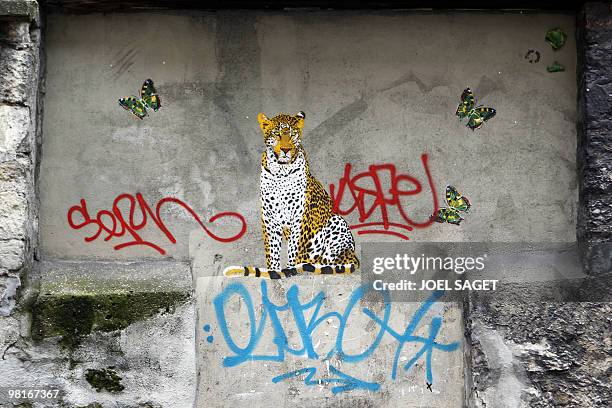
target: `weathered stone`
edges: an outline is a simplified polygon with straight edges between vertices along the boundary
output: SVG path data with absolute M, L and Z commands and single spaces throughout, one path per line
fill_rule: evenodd
M 7 363 L 7 354 L 18 355 L 20 359 L 29 359 L 30 355 L 22 351 L 24 337 L 28 336 L 28 314 L 23 312 L 26 307 L 29 289 L 21 287 L 22 281 L 31 278 L 30 272 L 33 256 L 32 242 L 37 229 L 34 175 L 36 167 L 35 156 L 31 154 L 35 148 L 34 126 L 36 122 L 39 63 L 39 43 L 38 4 L 31 0 L 1 0 L 0 5 L 0 373 L 0 386 L 8 386 L 18 372 L 12 369 L 17 366 Z M 0 406 L 17 406 L 6 402 L 4 394 L 0 398 Z M 35 406 L 26 402 L 19 406 Z M 19 295 L 22 303 L 17 305 Z
M 88 369 L 86 372 L 86 379 L 97 392 L 104 390 L 114 393 L 123 391 L 125 388 L 121 383 L 121 378 L 111 366 L 107 368 L 98 370 L 94 369 Z
M 610 276 L 612 269 L 612 243 L 604 233 L 603 239 L 598 239 L 598 236 L 591 234 L 590 238 L 588 241 L 581 244 L 581 248 L 583 256 L 585 270 L 589 271 L 590 275 L 595 276 Z
M 32 334 L 35 340 L 53 336 L 61 336 L 60 344 L 69 348 L 75 348 L 85 336 L 94 331 L 108 332 L 124 329 L 134 322 L 149 318 L 160 313 L 173 313 L 177 304 L 186 303 L 192 296 L 190 282 L 185 280 L 190 274 L 187 264 L 177 262 L 145 262 L 122 264 L 99 262 L 43 262 L 40 266 L 43 279 L 40 288 L 40 293 L 33 308 L 33 321 Z
M 0 316 L 9 316 L 15 306 L 16 302 L 16 297 L 17 291 L 21 284 L 19 277 L 13 276 L 0 276 Z
M 18 161 L 10 161 L 6 162 L 0 162 L 0 192 L 4 192 L 11 191 L 22 195 L 26 195 L 30 188 L 28 184 L 28 170 L 26 166 Z
M 9 47 L 0 45 L 0 101 L 16 104 L 28 104 L 28 99 L 30 95 L 32 87 L 35 82 L 33 81 L 35 65 L 35 59 L 30 49 L 16 49 Z
M 18 148 L 29 134 L 30 122 L 29 111 L 28 107 L 0 105 L 0 123 L 3 123 L 0 127 L 0 162 L 16 159 Z
M 0 25 L 0 42 L 8 43 L 12 46 L 16 47 L 26 47 L 30 41 L 29 22 L 14 22 L 6 23 Z
M 193 408 L 195 399 L 196 365 L 194 328 L 196 323 L 194 302 L 190 301 L 179 305 L 170 313 L 162 312 L 146 320 L 136 322 L 124 329 L 112 332 L 94 332 L 83 337 L 82 342 L 74 349 L 58 348 L 58 338 L 50 338 L 27 344 L 18 341 L 17 336 L 6 340 L 13 345 L 7 349 L 0 363 L 0 387 L 22 387 L 36 385 L 59 388 L 65 393 L 61 400 L 36 401 L 36 408 L 117 407 L 156 407 Z M 87 370 L 107 370 L 110 366 L 121 379 L 122 391 L 117 393 L 97 392 L 86 380 Z M 0 406 L 7 402 L 5 395 L 0 395 Z
M 0 360 L 2 360 L 5 352 L 10 345 L 16 343 L 20 336 L 20 327 L 19 320 L 14 317 L 10 316 L 0 316 L 0 326 L 3 330 L 0 330 Z
M 55 336 L 61 336 L 60 344 L 69 348 L 73 348 L 79 344 L 83 337 L 96 330 L 106 332 L 124 329 L 134 322 L 146 319 L 156 315 L 161 312 L 172 313 L 177 305 L 183 303 L 191 296 L 180 292 L 141 292 L 135 293 L 123 292 L 121 293 L 108 293 L 59 296 L 55 294 L 50 295 L 40 294 L 33 310 L 34 318 L 32 332 L 33 338 L 38 339 Z
M 20 240 L 12 239 L 14 240 L 0 240 L 0 269 L 4 268 L 8 270 L 17 270 L 21 268 L 24 263 L 25 245 L 24 241 Z
M 610 143 L 610 149 L 605 148 L 599 149 L 607 153 L 603 155 L 601 154 L 593 155 L 585 165 L 585 170 L 590 176 L 586 179 L 583 182 L 584 191 L 588 191 L 590 193 L 608 193 L 612 192 L 612 140 L 607 142 Z
M 612 356 L 609 345 L 609 331 L 612 306 L 606 303 L 543 303 L 527 301 L 516 296 L 512 299 L 494 299 L 490 304 L 481 304 L 471 310 L 468 329 L 472 343 L 470 356 L 474 381 L 471 400 L 472 407 L 513 407 L 548 408 L 564 406 L 572 407 L 597 408 L 608 406 L 610 393 L 609 373 Z
M 612 216 L 612 142 L 609 136 L 612 131 L 612 119 L 609 114 L 612 110 L 612 84 L 610 80 L 612 76 L 612 10 L 609 4 L 601 3 L 587 3 L 577 21 L 579 98 L 578 159 L 580 201 L 579 206 L 577 232 L 585 269 L 589 274 L 600 275 L 611 272 L 608 266 L 612 263 L 612 259 L 604 259 L 612 256 L 607 250 L 606 242 L 612 242 L 612 225 L 607 217 Z
M 0 17 L 6 19 L 24 19 L 27 21 L 37 20 L 39 16 L 38 3 L 33 0 L 2 0 L 0 3 Z
M 26 228 L 26 224 L 28 220 L 28 202 L 24 196 L 11 191 L 0 192 L 0 240 L 17 239 L 25 239 Z
M 149 262 L 43 262 L 40 266 L 41 276 L 39 297 L 31 309 L 33 316 L 32 332 L 35 342 L 24 343 L 18 335 L 19 327 L 14 324 L 5 331 L 0 319 L 0 346 L 4 345 L 5 354 L 0 362 L 0 387 L 39 384 L 60 389 L 65 393 L 61 400 L 37 402 L 37 407 L 135 407 L 139 406 L 188 408 L 193 406 L 196 379 L 195 312 L 190 269 L 187 263 L 168 261 Z M 6 402 L 0 394 L 0 407 Z
M 585 203 L 586 218 L 588 221 L 586 227 L 591 235 L 596 235 L 606 234 L 607 237 L 612 237 L 612 222 L 610 222 L 612 215 L 612 190 L 610 193 L 598 196 L 592 195 L 587 203 Z
M 9 183 L 24 178 L 26 174 L 27 170 L 23 165 L 16 161 L 6 162 L 0 163 L 0 183 Z M 6 190 L 5 188 L 2 188 L 2 192 Z

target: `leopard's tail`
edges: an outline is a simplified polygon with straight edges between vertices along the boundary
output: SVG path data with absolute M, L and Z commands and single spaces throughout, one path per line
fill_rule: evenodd
M 284 268 L 279 271 L 272 270 L 265 268 L 259 268 L 251 266 L 230 266 L 224 269 L 223 275 L 227 277 L 237 277 L 241 276 L 248 277 L 254 277 L 268 279 L 275 279 L 288 278 L 299 274 L 308 273 L 319 275 L 323 275 L 350 274 L 356 271 L 357 264 L 320 264 L 304 263 L 288 268 Z

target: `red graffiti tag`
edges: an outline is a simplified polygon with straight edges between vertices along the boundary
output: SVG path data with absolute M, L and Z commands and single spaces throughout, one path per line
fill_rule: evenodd
M 433 211 L 427 214 L 426 221 L 418 222 L 409 217 L 401 202 L 401 197 L 419 194 L 422 190 L 422 185 L 414 176 L 398 173 L 394 164 L 370 165 L 368 171 L 351 176 L 352 165 L 348 162 L 345 166 L 344 176 L 339 180 L 337 192 L 335 184 L 330 184 L 330 192 L 334 205 L 334 212 L 340 215 L 347 215 L 358 210 L 360 224 L 350 226 L 360 235 L 369 234 L 385 234 L 409 240 L 404 231 L 411 231 L 415 228 L 425 228 L 434 222 L 430 215 L 438 212 L 437 196 L 433 181 L 428 166 L 428 154 L 422 154 L 421 159 L 423 167 L 427 177 L 433 200 Z M 399 215 L 395 222 L 391 221 L 391 210 L 395 210 Z M 385 189 L 382 182 L 386 179 L 390 180 L 390 187 Z M 350 200 L 348 208 L 341 208 L 342 203 L 346 203 L 345 196 Z M 404 183 L 410 183 L 412 188 L 407 188 Z M 374 218 L 377 221 L 365 222 Z M 365 187 L 366 183 L 374 187 Z M 401 232 L 393 231 L 398 228 Z
M 163 222 L 161 216 L 162 205 L 170 203 L 179 205 L 190 214 L 193 218 L 211 238 L 221 242 L 231 242 L 239 239 L 245 234 L 247 227 L 246 221 L 241 214 L 233 212 L 223 212 L 215 215 L 209 219 L 209 223 L 228 217 L 238 220 L 241 225 L 240 231 L 235 235 L 228 237 L 220 237 L 209 230 L 190 206 L 177 198 L 169 197 L 162 198 L 157 204 L 154 212 L 140 193 L 135 195 L 125 194 L 118 195 L 113 202 L 112 211 L 104 210 L 98 211 L 96 217 L 92 219 L 89 213 L 85 199 L 80 199 L 80 205 L 75 205 L 68 210 L 67 216 L 69 225 L 73 229 L 78 230 L 92 224 L 97 226 L 97 231 L 92 235 L 83 239 L 87 242 L 95 241 L 102 233 L 106 234 L 103 241 L 108 241 L 113 238 L 122 237 L 127 234 L 131 235 L 132 241 L 122 243 L 114 246 L 115 251 L 126 247 L 144 245 L 154 249 L 163 255 L 167 253 L 159 246 L 140 237 L 139 231 L 146 227 L 149 217 L 161 232 L 163 232 L 170 242 L 176 244 L 176 239 Z M 128 218 L 126 219 L 120 208 L 121 203 L 128 203 Z M 74 216 L 77 212 L 82 218 L 82 222 L 74 222 Z M 139 213 L 140 222 L 135 219 L 135 213 Z

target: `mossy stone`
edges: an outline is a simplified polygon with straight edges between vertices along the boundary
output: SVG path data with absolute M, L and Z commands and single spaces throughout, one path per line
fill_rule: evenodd
M 185 292 L 140 292 L 134 293 L 126 292 L 122 293 L 85 294 L 79 295 L 56 294 L 40 296 L 32 309 L 33 322 L 32 329 L 32 336 L 34 340 L 40 340 L 48 337 L 61 336 L 60 344 L 69 349 L 74 349 L 81 343 L 83 336 L 87 335 L 94 331 L 109 332 L 124 329 L 134 322 L 144 320 L 160 313 L 172 313 L 177 305 L 189 299 L 189 294 Z
M 112 367 L 107 367 L 109 368 L 99 370 L 93 369 L 88 369 L 85 376 L 86 380 L 98 393 L 104 390 L 114 393 L 123 391 L 125 388 L 121 383 L 121 378 Z

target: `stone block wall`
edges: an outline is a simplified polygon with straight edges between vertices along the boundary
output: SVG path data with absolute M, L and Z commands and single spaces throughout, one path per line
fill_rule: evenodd
M 37 1 L 0 1 L 0 328 L 0 354 L 4 355 L 8 348 L 19 340 L 21 328 L 19 308 L 17 301 L 20 292 L 24 292 L 25 283 L 32 268 L 37 240 L 38 202 L 35 184 L 38 159 L 40 95 L 41 73 L 41 36 L 39 11 Z

